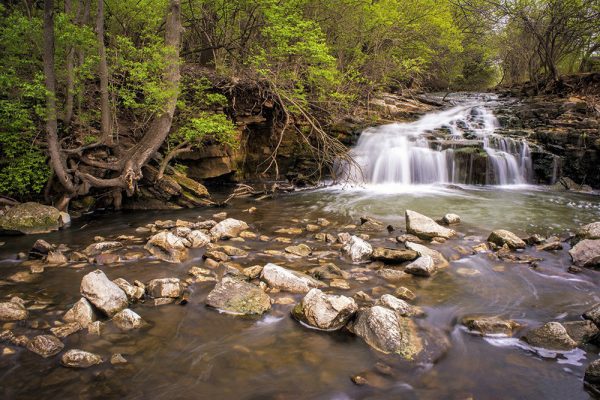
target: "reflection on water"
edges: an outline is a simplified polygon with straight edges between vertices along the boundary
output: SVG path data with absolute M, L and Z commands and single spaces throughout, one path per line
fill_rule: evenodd
M 80 333 L 65 338 L 65 348 L 80 348 L 101 354 L 106 360 L 114 353 L 123 353 L 130 363 L 122 367 L 105 364 L 82 371 L 60 368 L 58 358 L 43 359 L 21 348 L 14 355 L 0 356 L 1 398 L 100 398 L 165 399 L 194 398 L 221 399 L 430 399 L 501 398 L 586 399 L 581 380 L 585 366 L 600 350 L 594 347 L 549 358 L 513 339 L 485 339 L 467 333 L 456 324 L 463 316 L 481 313 L 514 319 L 530 328 L 550 320 L 574 320 L 593 303 L 599 301 L 597 272 L 589 270 L 575 276 L 566 272 L 570 262 L 567 251 L 540 254 L 533 248 L 526 252 L 544 258 L 538 268 L 502 262 L 485 254 L 463 255 L 458 246 L 470 247 L 485 239 L 492 229 L 507 228 L 522 236 L 531 233 L 564 235 L 582 224 L 600 220 L 600 205 L 595 196 L 552 192 L 529 186 L 515 188 L 411 186 L 410 190 L 398 191 L 398 187 L 329 188 L 260 201 L 240 200 L 226 210 L 230 216 L 246 220 L 254 232 L 274 237 L 277 228 L 305 225 L 323 216 L 333 223 L 323 231 L 336 233 L 366 213 L 394 226 L 397 231 L 370 234 L 372 245 L 392 245 L 388 239 L 402 233 L 404 209 L 409 208 L 437 218 L 450 211 L 461 215 L 463 222 L 456 228 L 463 236 L 435 247 L 452 260 L 450 266 L 429 279 L 410 279 L 402 284 L 418 294 L 415 303 L 427 312 L 422 323 L 432 324 L 447 333 L 452 345 L 447 355 L 434 365 L 414 365 L 372 351 L 365 343 L 346 332 L 321 332 L 304 328 L 288 316 L 292 306 L 275 304 L 269 314 L 257 319 L 217 313 L 203 304 L 214 283 L 194 284 L 189 304 L 156 307 L 146 304 L 132 306 L 150 325 L 139 332 L 118 332 L 109 323 L 101 338 Z M 76 249 L 89 244 L 97 234 L 106 237 L 134 233 L 135 228 L 158 219 L 209 217 L 215 209 L 159 212 L 100 215 L 76 220 L 71 229 L 46 235 L 3 238 L 6 243 L 0 250 L 0 280 L 23 268 L 15 261 L 16 253 L 27 250 L 38 237 Z M 81 268 L 49 268 L 39 282 L 26 284 L 1 283 L 0 298 L 18 295 L 46 308 L 31 311 L 30 321 L 53 323 L 77 299 L 81 277 L 96 267 L 88 266 Z M 168 264 L 147 259 L 102 268 L 110 278 L 148 279 L 172 276 L 184 278 L 192 265 L 200 265 L 203 250 L 195 250 L 184 264 Z M 249 257 L 235 260 L 244 266 L 273 262 L 304 271 L 324 261 L 332 262 L 346 270 L 354 269 L 334 252 L 298 259 L 258 254 L 263 249 L 283 249 L 287 244 L 246 239 L 241 245 L 252 248 Z M 378 294 L 393 293 L 396 287 L 371 274 L 369 282 L 350 281 L 351 290 L 331 290 L 349 295 L 361 290 L 369 293 L 376 286 Z M 313 234 L 305 233 L 292 240 L 309 244 L 315 250 L 329 250 L 329 245 L 313 240 Z M 354 385 L 349 377 L 362 372 L 369 374 L 372 387 Z M 41 333 L 26 323 L 10 327 L 29 335 Z M 376 373 L 377 362 L 391 367 L 391 374 Z M 297 302 L 301 296 L 279 293 L 271 297 L 293 297 Z M 259 209 L 251 215 L 242 211 L 252 205 Z

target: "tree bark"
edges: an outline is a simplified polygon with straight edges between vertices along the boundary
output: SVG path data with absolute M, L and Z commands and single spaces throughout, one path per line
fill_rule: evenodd
M 66 64 L 66 94 L 64 120 L 64 124 L 69 126 L 73 116 L 74 92 L 74 49 L 72 45 L 67 51 Z M 71 0 L 65 0 L 65 12 L 67 16 L 71 16 Z
M 111 123 L 109 96 L 108 87 L 108 71 L 105 46 L 104 41 L 104 0 L 98 0 L 97 18 L 96 25 L 98 47 L 99 63 L 100 92 L 101 112 L 101 130 L 102 142 L 108 145 L 112 145 L 113 141 Z

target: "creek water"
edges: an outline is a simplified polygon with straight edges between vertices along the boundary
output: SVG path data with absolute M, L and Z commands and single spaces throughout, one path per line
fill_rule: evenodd
M 577 227 L 600 219 L 600 204 L 596 195 L 559 192 L 531 185 L 487 186 L 420 184 L 393 178 L 393 182 L 335 186 L 261 200 L 237 199 L 226 210 L 230 217 L 246 220 L 253 232 L 271 237 L 286 236 L 294 243 L 308 243 L 314 253 L 305 258 L 265 254 L 264 249 L 281 250 L 290 244 L 252 239 L 230 244 L 248 249 L 249 256 L 233 260 L 244 267 L 271 262 L 303 272 L 323 262 L 332 262 L 348 272 L 358 267 L 341 258 L 337 247 L 314 239 L 315 232 L 289 236 L 275 233 L 278 228 L 302 227 L 323 217 L 332 222 L 321 232 L 356 232 L 347 224 L 356 224 L 361 215 L 373 216 L 396 229 L 369 232 L 371 245 L 396 247 L 391 241 L 404 230 L 404 210 L 411 209 L 436 218 L 453 211 L 462 217 L 458 238 L 430 246 L 442 252 L 451 264 L 430 278 L 411 278 L 399 284 L 388 283 L 371 270 L 353 271 L 369 280 L 349 279 L 350 289 L 327 289 L 348 296 L 362 290 L 375 296 L 394 292 L 398 285 L 409 287 L 418 296 L 413 303 L 426 312 L 417 322 L 441 329 L 451 342 L 448 351 L 433 363 L 411 363 L 377 352 L 347 331 L 325 332 L 309 329 L 290 318 L 291 305 L 275 304 L 270 312 L 260 318 L 233 316 L 207 308 L 204 302 L 214 283 L 192 283 L 189 304 L 154 306 L 144 302 L 131 307 L 150 324 L 141 330 L 121 332 L 108 323 L 101 337 L 79 332 L 64 339 L 65 349 L 78 348 L 98 353 L 107 359 L 114 353 L 122 353 L 130 363 L 115 367 L 107 363 L 81 371 L 60 367 L 59 356 L 45 359 L 19 347 L 13 355 L 0 355 L 0 397 L 8 399 L 61 398 L 121 399 L 464 399 L 587 399 L 582 380 L 585 366 L 597 357 L 600 349 L 591 345 L 565 353 L 552 353 L 530 348 L 518 339 L 524 331 L 550 321 L 580 320 L 580 314 L 599 300 L 600 275 L 592 269 L 569 275 L 568 241 L 562 251 L 541 253 L 529 246 L 523 253 L 542 258 L 537 267 L 500 261 L 489 253 L 472 254 L 468 249 L 485 240 L 492 229 L 508 229 L 523 237 L 532 233 L 565 238 Z M 51 325 L 80 297 L 79 287 L 82 276 L 99 267 L 110 277 L 144 281 L 164 277 L 186 278 L 190 266 L 202 266 L 203 249 L 193 250 L 188 262 L 171 264 L 148 258 L 100 267 L 93 265 L 47 268 L 37 282 L 12 284 L 5 279 L 23 268 L 16 258 L 18 252 L 27 251 L 38 237 L 79 250 L 99 236 L 137 235 L 134 229 L 157 220 L 210 218 L 216 209 L 98 214 L 75 219 L 71 228 L 50 234 L 1 238 L 6 244 L 0 248 L 0 299 L 20 295 L 30 305 L 30 320 L 17 324 L 7 323 L 3 327 L 31 336 L 49 331 L 33 328 L 46 322 Z M 511 318 L 525 326 L 512 338 L 484 338 L 467 333 L 459 322 L 466 315 L 490 315 Z M 359 372 L 368 378 L 370 385 L 357 387 L 349 378 Z M 299 302 L 302 295 L 271 293 L 272 299 L 290 297 Z M 143 244 L 133 244 L 128 250 L 142 249 Z M 258 210 L 252 214 L 243 211 L 253 206 Z

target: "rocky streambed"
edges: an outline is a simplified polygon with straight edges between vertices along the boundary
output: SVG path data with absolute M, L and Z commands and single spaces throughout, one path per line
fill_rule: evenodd
M 212 209 L 89 216 L 74 221 L 71 227 L 50 234 L 4 237 L 0 253 L 0 318 L 2 322 L 0 368 L 3 397 L 177 398 L 181 397 L 222 398 L 458 398 L 585 398 L 595 391 L 600 377 L 597 364 L 599 317 L 596 268 L 600 262 L 600 212 L 595 195 L 550 192 L 532 188 L 517 191 L 442 187 L 406 194 L 331 189 L 301 193 L 261 201 L 240 199 L 222 213 Z

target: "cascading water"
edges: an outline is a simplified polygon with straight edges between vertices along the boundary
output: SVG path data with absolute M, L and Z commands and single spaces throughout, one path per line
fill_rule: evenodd
M 351 153 L 357 165 L 351 166 L 341 166 L 341 175 L 350 180 L 376 184 L 426 184 L 437 183 L 494 184 L 503 185 L 528 183 L 532 177 L 532 166 L 530 149 L 526 141 L 501 136 L 495 132 L 499 126 L 498 121 L 491 111 L 480 105 L 458 106 L 444 111 L 427 114 L 417 121 L 408 123 L 397 123 L 365 129 Z

